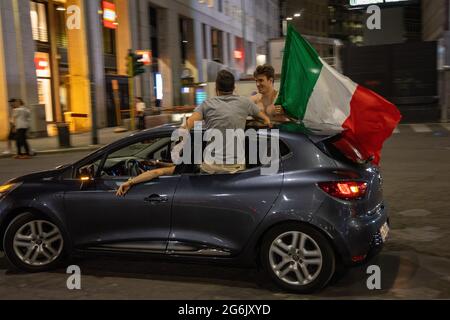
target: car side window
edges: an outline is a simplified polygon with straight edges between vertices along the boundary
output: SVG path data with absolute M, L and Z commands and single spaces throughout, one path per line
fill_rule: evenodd
M 101 169 L 100 176 L 104 178 L 111 177 L 132 177 L 137 176 L 149 170 L 155 169 L 153 162 L 153 160 L 170 161 L 170 157 L 167 159 L 162 157 L 168 154 L 165 151 L 170 149 L 171 137 L 163 137 L 161 138 L 148 139 L 133 143 L 112 152 L 107 156 Z

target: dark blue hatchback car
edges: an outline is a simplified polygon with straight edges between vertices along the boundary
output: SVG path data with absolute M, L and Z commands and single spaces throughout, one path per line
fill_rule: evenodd
M 279 135 L 280 152 L 278 173 L 271 175 L 261 175 L 261 164 L 248 165 L 247 170 L 233 175 L 211 175 L 189 171 L 171 176 L 164 176 L 150 182 L 133 187 L 125 197 L 116 197 L 118 186 L 148 168 L 150 160 L 170 160 L 170 153 L 174 145 L 170 136 L 177 126 L 169 125 L 138 133 L 107 146 L 72 164 L 15 179 L 0 187 L 0 247 L 13 267 L 30 272 L 43 272 L 59 265 L 74 252 L 104 252 L 113 254 L 130 253 L 166 256 L 193 261 L 225 262 L 243 266 L 259 266 L 280 288 L 301 293 L 313 292 L 327 285 L 339 265 L 347 267 L 363 261 L 381 248 L 389 231 L 389 222 L 382 194 L 382 178 L 378 167 L 364 161 L 353 161 L 334 146 L 340 135 L 316 133 L 299 133 L 282 130 Z

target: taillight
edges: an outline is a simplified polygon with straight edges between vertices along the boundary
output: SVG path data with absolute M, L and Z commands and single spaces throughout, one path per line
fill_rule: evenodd
M 363 182 L 349 181 L 337 181 L 335 182 L 324 182 L 318 183 L 319 187 L 324 191 L 330 195 L 337 198 L 344 200 L 357 200 L 362 198 L 365 196 L 367 189 L 367 183 Z

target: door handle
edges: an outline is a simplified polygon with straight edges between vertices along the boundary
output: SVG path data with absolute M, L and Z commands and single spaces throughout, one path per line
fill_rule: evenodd
M 162 196 L 155 194 L 152 195 L 144 199 L 145 202 L 152 203 L 164 203 L 168 202 L 168 197 Z

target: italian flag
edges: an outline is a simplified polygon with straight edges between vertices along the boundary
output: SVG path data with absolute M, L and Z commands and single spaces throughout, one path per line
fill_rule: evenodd
M 304 125 L 314 127 L 321 125 L 332 126 L 342 131 L 342 136 L 357 149 L 364 159 L 374 158 L 373 163 L 379 164 L 383 144 L 391 136 L 401 119 L 401 114 L 395 106 L 377 94 L 355 83 L 335 70 L 319 57 L 317 53 L 307 41 L 295 30 L 293 26 L 289 24 L 284 53 L 280 92 L 275 105 L 281 105 L 289 116 L 298 120 L 302 120 Z

